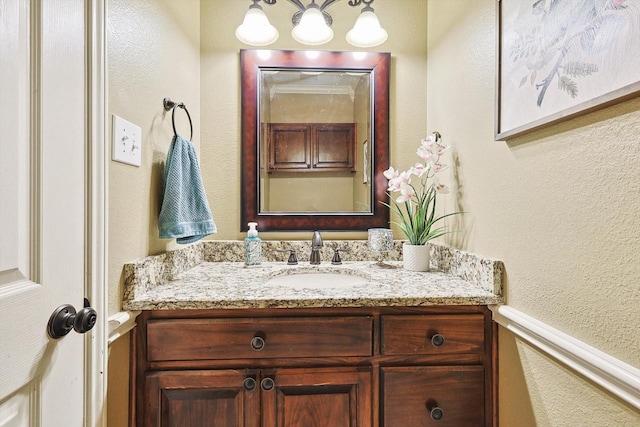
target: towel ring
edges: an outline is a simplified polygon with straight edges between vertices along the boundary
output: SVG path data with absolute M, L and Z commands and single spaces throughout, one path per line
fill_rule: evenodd
M 172 114 L 172 125 L 175 136 L 178 136 L 175 123 L 175 112 L 178 107 L 183 109 L 187 115 L 189 120 L 190 128 L 190 132 L 191 136 L 189 140 L 192 141 L 193 135 L 193 127 L 191 118 L 189 113 L 186 107 L 183 102 L 177 103 L 172 101 L 168 96 L 163 99 L 163 106 L 165 111 L 169 111 L 169 110 L 173 109 Z

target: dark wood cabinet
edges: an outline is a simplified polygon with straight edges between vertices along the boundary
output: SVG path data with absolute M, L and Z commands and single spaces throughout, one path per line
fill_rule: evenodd
M 148 373 L 145 378 L 147 402 L 143 426 L 182 427 L 229 426 L 238 427 L 258 427 L 259 395 L 255 387 L 251 389 L 245 386 L 245 381 L 248 377 L 243 371 L 227 370 L 215 371 L 200 370 L 196 371 L 161 371 Z
M 372 399 L 372 376 L 371 367 L 355 368 L 282 369 L 273 373 L 274 386 L 272 390 L 262 392 L 262 426 L 293 427 L 359 426 L 366 427 L 373 426 Z
M 147 357 L 149 361 L 184 361 L 205 360 L 260 359 L 347 356 L 372 356 L 372 316 L 340 316 L 316 317 L 312 316 L 300 318 L 248 318 L 166 319 L 150 320 L 147 325 Z
M 289 171 L 302 172 L 339 171 L 355 171 L 356 146 L 355 141 L 355 123 L 269 123 L 268 128 L 268 172 L 285 172 Z
M 313 427 L 336 426 L 371 426 L 372 375 L 371 368 L 341 368 L 337 369 L 321 368 L 317 369 L 301 369 L 168 371 L 152 372 L 147 375 L 145 392 L 148 402 L 145 409 L 145 426 L 182 427 L 251 427 L 266 426 L 291 427 L 296 426 Z
M 388 427 L 432 427 L 475 427 L 484 425 L 484 371 L 482 366 L 432 366 L 428 367 L 383 367 L 381 377 L 383 394 L 382 399 L 383 426 Z
M 147 311 L 140 315 L 132 346 L 136 369 L 135 391 L 132 408 L 139 427 L 177 426 L 256 427 L 346 427 L 495 426 L 495 339 L 489 310 L 481 305 L 414 308 L 367 308 L 279 309 Z
M 310 125 L 304 124 L 272 124 L 268 125 L 268 172 L 289 170 L 293 171 L 310 170 L 312 165 L 311 152 L 311 129 Z

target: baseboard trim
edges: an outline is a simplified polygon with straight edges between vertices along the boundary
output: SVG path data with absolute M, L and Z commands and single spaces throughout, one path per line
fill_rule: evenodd
M 109 346 L 119 338 L 126 334 L 135 327 L 136 323 L 135 322 L 136 317 L 140 314 L 140 311 L 121 311 L 108 317 L 108 324 L 109 328 L 108 343 Z
M 546 324 L 507 305 L 495 305 L 490 307 L 495 322 L 559 362 L 594 382 L 619 398 L 636 408 L 640 410 L 640 370 Z

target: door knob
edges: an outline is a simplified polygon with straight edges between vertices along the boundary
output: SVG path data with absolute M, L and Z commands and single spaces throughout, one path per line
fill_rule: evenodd
M 50 337 L 54 339 L 58 339 L 67 335 L 72 329 L 79 333 L 85 333 L 92 329 L 96 322 L 97 318 L 97 313 L 90 305 L 89 301 L 86 297 L 84 300 L 84 307 L 77 312 L 73 306 L 69 304 L 64 304 L 56 308 L 49 319 L 47 330 Z

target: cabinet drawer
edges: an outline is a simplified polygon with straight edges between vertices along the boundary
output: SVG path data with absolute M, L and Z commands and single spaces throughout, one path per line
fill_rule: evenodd
M 484 336 L 484 315 L 417 315 L 399 316 L 391 315 L 382 317 L 382 345 L 381 350 L 383 355 L 428 355 L 470 353 L 477 353 L 480 359 L 483 350 Z
M 288 357 L 304 358 L 311 357 L 372 356 L 372 317 L 367 316 L 351 317 L 259 318 L 203 319 L 180 319 L 150 320 L 147 325 L 147 357 L 149 361 L 164 361 L 221 359 L 256 359 Z
M 383 427 L 431 426 L 438 427 L 475 427 L 485 425 L 484 400 L 484 369 L 480 366 L 445 366 L 441 367 L 414 367 L 382 368 L 383 406 Z

